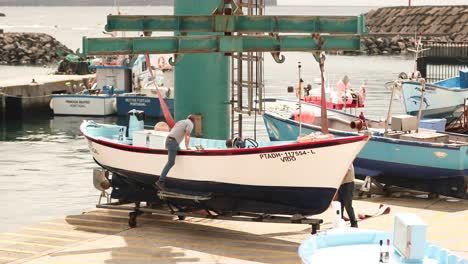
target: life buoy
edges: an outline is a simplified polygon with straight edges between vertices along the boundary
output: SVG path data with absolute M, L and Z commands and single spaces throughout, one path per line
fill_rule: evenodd
M 161 69 L 165 67 L 166 66 L 166 62 L 164 57 L 162 56 L 159 57 L 157 63 L 158 61 L 158 67 Z

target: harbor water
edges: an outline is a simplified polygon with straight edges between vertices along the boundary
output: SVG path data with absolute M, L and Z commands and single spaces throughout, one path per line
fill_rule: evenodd
M 21 120 L 2 118 L 0 123 L 0 199 L 4 213 L 0 215 L 0 232 L 9 232 L 31 224 L 69 214 L 76 214 L 93 207 L 99 195 L 92 185 L 92 168 L 96 166 L 88 152 L 87 146 L 79 131 L 79 126 L 84 117 L 54 117 L 50 115 L 32 115 Z M 111 7 L 2 7 L 2 12 L 7 13 L 7 19 L 2 19 L 0 26 L 7 31 L 23 31 L 42 32 L 50 34 L 69 47 L 75 50 L 81 46 L 81 36 L 100 37 L 105 24 L 106 15 L 116 11 Z M 380 119 L 386 115 L 391 92 L 383 87 L 384 83 L 395 80 L 400 72 L 410 70 L 413 65 L 411 57 L 369 56 L 347 56 L 329 55 L 326 61 L 326 70 L 327 82 L 332 86 L 345 75 L 349 76 L 353 88 L 358 89 L 363 82 L 367 83 L 367 96 L 364 114 L 368 117 Z M 266 96 L 293 99 L 295 95 L 287 93 L 287 87 L 296 85 L 298 78 L 298 61 L 302 63 L 302 77 L 307 85 L 320 76 L 319 68 L 312 55 L 305 53 L 285 53 L 286 61 L 282 64 L 276 64 L 269 54 L 265 54 L 265 76 Z M 324 15 L 356 15 L 368 11 L 368 7 L 337 8 L 333 7 L 267 7 L 267 14 Z M 53 67 L 22 67 L 0 66 L 0 80 L 23 78 L 29 79 L 52 72 Z M 172 7 L 122 7 L 124 14 L 172 14 Z M 267 139 L 261 117 L 257 116 L 257 127 L 252 116 L 245 126 L 246 136 L 253 137 L 254 127 L 259 139 Z M 108 117 L 95 120 L 99 122 L 124 124 L 126 118 Z M 402 113 L 404 108 L 396 97 L 394 104 L 394 113 Z M 154 125 L 155 120 L 147 120 L 146 125 Z

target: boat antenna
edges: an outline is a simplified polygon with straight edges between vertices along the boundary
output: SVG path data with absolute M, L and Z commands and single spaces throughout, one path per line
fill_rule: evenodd
M 422 33 L 420 31 L 417 36 L 415 32 L 415 49 L 412 49 L 408 48 L 408 51 L 413 52 L 415 53 L 413 69 L 413 73 L 415 73 L 417 70 L 417 61 L 420 53 L 421 53 L 430 49 L 429 48 L 425 49 L 423 49 L 422 37 Z
M 114 0 L 114 4 L 117 8 L 117 14 L 120 15 L 121 15 L 120 8 L 119 0 Z
M 302 134 L 302 117 L 301 119 L 302 111 L 302 107 L 301 103 L 302 97 L 302 85 L 301 70 L 302 66 L 300 60 L 298 63 L 298 76 L 299 80 L 298 85 L 298 101 L 299 119 L 299 136 L 303 135 Z
M 322 132 L 323 134 L 327 134 L 330 132 L 328 131 L 327 114 L 326 102 L 325 93 L 325 87 L 324 68 L 324 64 L 326 59 L 325 52 L 321 52 L 319 53 L 314 53 L 314 56 L 319 65 L 321 73 L 321 122 Z
M 419 38 L 415 37 L 416 45 L 416 49 L 414 63 L 413 72 L 416 72 L 417 70 L 417 60 L 419 56 L 419 54 L 422 50 L 421 51 L 422 45 L 422 33 L 420 32 L 418 37 Z

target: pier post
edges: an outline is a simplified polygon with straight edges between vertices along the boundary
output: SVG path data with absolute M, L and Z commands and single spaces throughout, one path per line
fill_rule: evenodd
M 176 65 L 175 70 L 175 117 L 176 121 L 186 118 L 189 113 L 202 114 L 203 137 L 217 139 L 225 139 L 229 137 L 230 126 L 229 117 L 229 86 L 230 82 L 229 75 L 229 57 L 222 54 L 210 53 L 212 54 L 185 54 Z M 210 15 L 219 4 L 219 0 L 175 0 L 174 7 L 174 15 Z M 211 35 L 220 33 L 188 33 L 191 35 Z

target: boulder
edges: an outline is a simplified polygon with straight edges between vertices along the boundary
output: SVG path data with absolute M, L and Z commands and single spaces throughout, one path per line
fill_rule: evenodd
M 8 45 L 4 45 L 3 48 L 4 50 L 9 51 L 16 49 L 16 46 L 13 44 L 6 44 Z
M 8 32 L 0 35 L 0 64 L 37 64 L 58 62 L 62 58 L 57 54 L 57 50 L 59 49 L 63 50 L 63 56 L 73 53 L 72 51 L 49 35 L 41 33 L 12 33 Z

